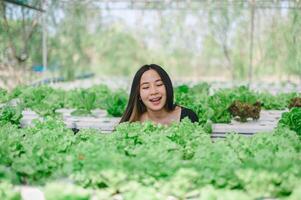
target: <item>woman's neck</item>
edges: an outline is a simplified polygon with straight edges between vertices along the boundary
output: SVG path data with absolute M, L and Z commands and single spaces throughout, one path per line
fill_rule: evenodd
M 147 118 L 150 120 L 155 121 L 159 121 L 165 119 L 167 118 L 165 117 L 167 117 L 169 113 L 166 109 L 164 109 L 157 111 L 147 110 Z
M 172 123 L 173 122 L 180 122 L 181 108 L 177 106 L 173 111 L 170 111 L 170 112 L 165 109 L 164 109 L 157 111 L 148 110 L 143 114 L 142 115 L 140 119 L 141 122 L 148 121 L 152 121 L 155 123 L 168 125 Z

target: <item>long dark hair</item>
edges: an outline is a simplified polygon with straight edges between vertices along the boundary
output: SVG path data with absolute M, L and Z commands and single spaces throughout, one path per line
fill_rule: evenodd
M 133 122 L 138 121 L 141 115 L 145 112 L 146 112 L 146 107 L 142 101 L 140 99 L 140 82 L 141 78 L 144 73 L 145 72 L 152 69 L 156 71 L 159 75 L 165 87 L 166 91 L 166 102 L 164 106 L 167 111 L 171 111 L 175 109 L 174 98 L 172 82 L 171 82 L 170 78 L 167 73 L 163 68 L 158 65 L 154 64 L 149 64 L 151 65 L 143 65 L 136 73 L 133 80 L 131 88 L 129 100 L 125 111 L 120 121 L 120 123 L 130 121 L 128 122 Z

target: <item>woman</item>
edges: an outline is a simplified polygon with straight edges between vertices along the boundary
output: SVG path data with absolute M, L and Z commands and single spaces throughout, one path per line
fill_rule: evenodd
M 133 80 L 130 93 L 129 101 L 126 109 L 121 119 L 120 123 L 125 122 L 132 122 L 141 121 L 139 122 L 151 121 L 155 123 L 160 124 L 168 125 L 174 122 L 180 122 L 183 118 L 187 117 L 193 122 L 198 122 L 198 118 L 196 114 L 191 110 L 174 104 L 174 99 L 172 83 L 167 73 L 159 66 L 155 64 L 151 64 L 142 66 L 136 73 Z

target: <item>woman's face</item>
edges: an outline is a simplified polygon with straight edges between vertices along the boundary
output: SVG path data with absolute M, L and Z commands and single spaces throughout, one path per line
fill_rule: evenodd
M 146 107 L 148 109 L 154 111 L 158 111 L 164 108 L 164 106 L 166 102 L 166 89 L 164 84 L 159 75 L 155 70 L 151 69 L 143 73 L 140 82 L 140 96 L 142 101 Z

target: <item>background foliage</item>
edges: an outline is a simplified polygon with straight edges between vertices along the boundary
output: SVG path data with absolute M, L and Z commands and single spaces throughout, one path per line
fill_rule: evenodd
M 65 1 L 49 0 L 39 1 L 30 0 L 23 1 L 39 7 L 46 7 L 46 22 L 48 34 L 48 69 L 58 75 L 71 79 L 85 72 L 93 72 L 99 75 L 119 75 L 128 76 L 133 74 L 138 67 L 146 63 L 157 63 L 164 66 L 173 76 L 190 77 L 198 77 L 214 76 L 237 80 L 245 80 L 248 76 L 248 68 L 250 64 L 250 42 L 251 6 L 247 3 L 232 3 L 226 0 L 215 3 L 205 1 L 195 9 L 146 9 L 142 10 L 134 9 L 113 10 L 101 9 L 96 1 Z M 285 2 L 281 1 L 265 1 L 266 7 L 262 6 L 260 1 L 256 1 L 254 13 L 254 40 L 252 61 L 253 65 L 253 76 L 258 79 L 273 75 L 276 80 L 283 79 L 292 79 L 301 76 L 301 41 L 301 25 L 300 2 L 296 1 Z M 3 76 L 6 64 L 10 64 L 14 69 L 30 71 L 31 65 L 42 65 L 42 38 L 41 13 L 6 3 L 1 2 L 0 51 L 0 64 L 3 68 L 1 74 Z M 16 50 L 12 54 L 12 49 Z

